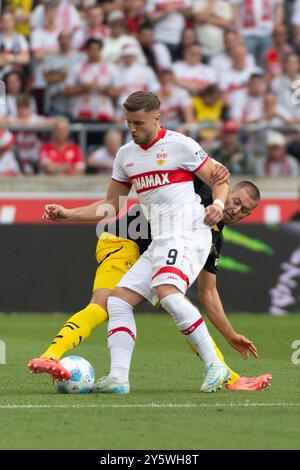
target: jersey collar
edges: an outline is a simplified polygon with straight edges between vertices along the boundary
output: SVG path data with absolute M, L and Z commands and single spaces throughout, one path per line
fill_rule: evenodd
M 162 127 L 161 130 L 155 139 L 149 144 L 145 146 L 141 145 L 140 146 L 143 150 L 147 150 L 149 149 L 156 143 L 161 139 L 164 138 L 164 137 L 166 133 L 166 129 Z

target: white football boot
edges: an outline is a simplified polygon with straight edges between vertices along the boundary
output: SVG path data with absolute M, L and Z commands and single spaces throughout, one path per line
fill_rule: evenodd
M 128 382 L 122 383 L 118 382 L 115 377 L 105 376 L 99 379 L 94 385 L 92 389 L 93 393 L 109 393 L 122 394 L 126 394 L 130 393 L 130 385 Z
M 226 366 L 222 365 L 218 365 L 210 364 L 207 369 L 205 377 L 201 387 L 200 391 L 206 393 L 210 393 L 215 392 L 223 388 L 230 379 L 231 377 L 229 371 Z

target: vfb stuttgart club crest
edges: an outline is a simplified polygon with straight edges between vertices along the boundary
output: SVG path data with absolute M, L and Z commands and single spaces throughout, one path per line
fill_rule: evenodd
M 156 160 L 159 165 L 162 166 L 165 162 L 168 156 L 168 154 L 167 153 L 162 151 L 163 152 L 158 153 L 156 156 Z

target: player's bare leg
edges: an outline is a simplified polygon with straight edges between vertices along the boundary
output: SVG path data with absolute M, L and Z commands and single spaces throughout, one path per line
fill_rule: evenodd
M 111 292 L 111 289 L 99 289 L 94 292 L 89 305 L 79 312 L 70 317 L 46 351 L 40 357 L 32 359 L 28 364 L 28 367 L 31 372 L 36 374 L 43 373 L 47 373 L 56 379 L 65 380 L 69 380 L 71 377 L 70 373 L 61 365 L 60 360 L 63 355 L 68 351 L 74 348 L 86 340 L 93 330 L 93 329 L 107 321 L 108 317 L 106 310 L 107 299 Z

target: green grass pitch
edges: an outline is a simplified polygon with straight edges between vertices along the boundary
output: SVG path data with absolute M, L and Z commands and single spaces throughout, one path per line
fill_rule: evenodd
M 0 449 L 144 449 L 148 450 L 155 449 L 299 449 L 300 407 L 300 365 L 293 365 L 291 359 L 293 352 L 291 345 L 296 339 L 300 340 L 299 315 L 292 315 L 286 318 L 275 318 L 265 315 L 232 315 L 231 320 L 238 331 L 254 340 L 260 353 L 260 359 L 244 361 L 209 325 L 212 334 L 220 346 L 229 364 L 243 375 L 256 375 L 266 372 L 273 373 L 273 386 L 264 392 L 235 392 L 223 391 L 216 394 L 200 394 L 198 390 L 202 381 L 203 367 L 200 360 L 192 353 L 168 316 L 164 313 L 153 315 L 137 315 L 138 338 L 132 364 L 131 380 L 132 392 L 126 396 L 97 395 L 91 394 L 82 396 L 57 394 L 48 376 L 28 374 L 26 362 L 41 353 L 66 319 L 67 315 L 0 315 L 0 340 L 5 341 L 7 350 L 7 365 L 0 365 Z M 106 325 L 98 328 L 87 341 L 71 353 L 83 356 L 93 364 L 97 378 L 107 372 L 109 360 L 106 344 Z

